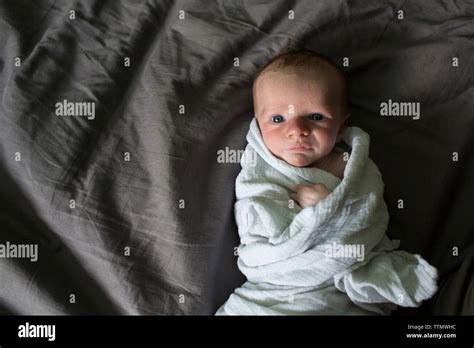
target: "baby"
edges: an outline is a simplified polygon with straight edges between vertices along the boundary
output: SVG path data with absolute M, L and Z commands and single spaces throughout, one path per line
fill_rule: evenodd
M 256 76 L 253 87 L 254 113 L 267 148 L 278 158 L 296 167 L 315 167 L 326 171 L 342 179 L 346 162 L 343 157 L 344 149 L 340 150 L 334 145 L 341 141 L 341 135 L 348 122 L 349 115 L 347 97 L 347 85 L 344 74 L 330 61 L 315 53 L 307 51 L 293 51 L 278 56 L 265 65 Z M 317 183 L 312 185 L 297 185 L 290 196 L 303 208 L 317 203 L 331 193 L 324 184 Z
M 398 242 L 389 240 L 386 233 L 389 217 L 383 197 L 383 182 L 377 167 L 368 157 L 370 136 L 358 127 L 347 127 L 348 118 L 347 85 L 343 72 L 327 59 L 315 53 L 301 50 L 287 52 L 274 58 L 259 71 L 253 84 L 254 116 L 247 136 L 248 144 L 241 160 L 242 169 L 236 180 L 236 192 L 235 215 L 241 243 L 238 249 L 238 266 L 247 279 L 218 310 L 216 315 L 302 315 L 361 315 L 388 314 L 397 306 L 416 307 L 436 292 L 437 271 L 422 258 L 397 249 Z

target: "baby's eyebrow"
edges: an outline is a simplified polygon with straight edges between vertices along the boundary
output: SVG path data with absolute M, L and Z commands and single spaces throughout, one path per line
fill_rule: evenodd
M 300 115 L 291 115 L 289 116 L 298 117 L 309 117 L 315 114 L 320 114 L 325 117 L 331 119 L 333 119 L 333 116 L 325 111 L 315 111 L 307 113 Z M 284 113 L 272 112 L 274 113 L 270 113 L 267 115 L 264 113 L 261 114 L 265 117 L 283 115 L 288 113 Z

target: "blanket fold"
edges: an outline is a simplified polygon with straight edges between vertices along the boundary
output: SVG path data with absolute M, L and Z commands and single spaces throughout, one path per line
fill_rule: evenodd
M 398 242 L 389 240 L 386 233 L 389 217 L 383 197 L 383 182 L 380 172 L 368 156 L 370 139 L 368 134 L 356 127 L 346 127 L 341 138 L 351 149 L 342 180 L 319 168 L 301 168 L 292 166 L 274 156 L 266 147 L 255 119 L 253 118 L 247 138 L 248 144 L 241 160 L 242 169 L 236 180 L 236 193 L 235 214 L 241 242 L 238 251 L 238 266 L 247 278 L 247 282 L 235 291 L 215 314 L 220 315 L 283 314 L 388 314 L 397 306 L 419 306 L 423 300 L 431 297 L 437 290 L 437 270 L 419 256 L 397 250 Z M 333 192 L 317 204 L 303 209 L 289 197 L 295 184 L 323 183 Z

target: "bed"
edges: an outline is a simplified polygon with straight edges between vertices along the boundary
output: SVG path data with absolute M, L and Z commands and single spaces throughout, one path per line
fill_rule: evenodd
M 235 156 L 218 162 L 218 152 L 237 153 L 246 146 L 245 138 L 252 116 L 251 82 L 258 68 L 293 42 L 328 56 L 346 71 L 349 81 L 351 116 L 349 125 L 361 127 L 371 135 L 370 155 L 381 171 L 385 182 L 385 199 L 390 215 L 388 236 L 400 240 L 402 249 L 421 255 L 439 269 L 439 292 L 412 314 L 474 315 L 474 165 L 472 149 L 474 145 L 474 1 L 217 1 L 125 1 L 7 0 L 0 2 L 0 245 L 37 245 L 37 258 L 0 257 L 0 315 L 52 314 L 169 315 L 211 315 L 245 279 L 236 266 L 239 241 L 233 214 L 235 178 L 241 168 Z M 381 116 L 381 102 L 420 102 L 420 117 Z

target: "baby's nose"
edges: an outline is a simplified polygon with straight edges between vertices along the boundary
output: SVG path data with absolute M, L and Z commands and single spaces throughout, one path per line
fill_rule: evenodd
M 309 128 L 304 121 L 300 121 L 296 120 L 295 121 L 290 124 L 289 123 L 288 131 L 288 135 L 291 136 L 308 136 L 310 132 Z

